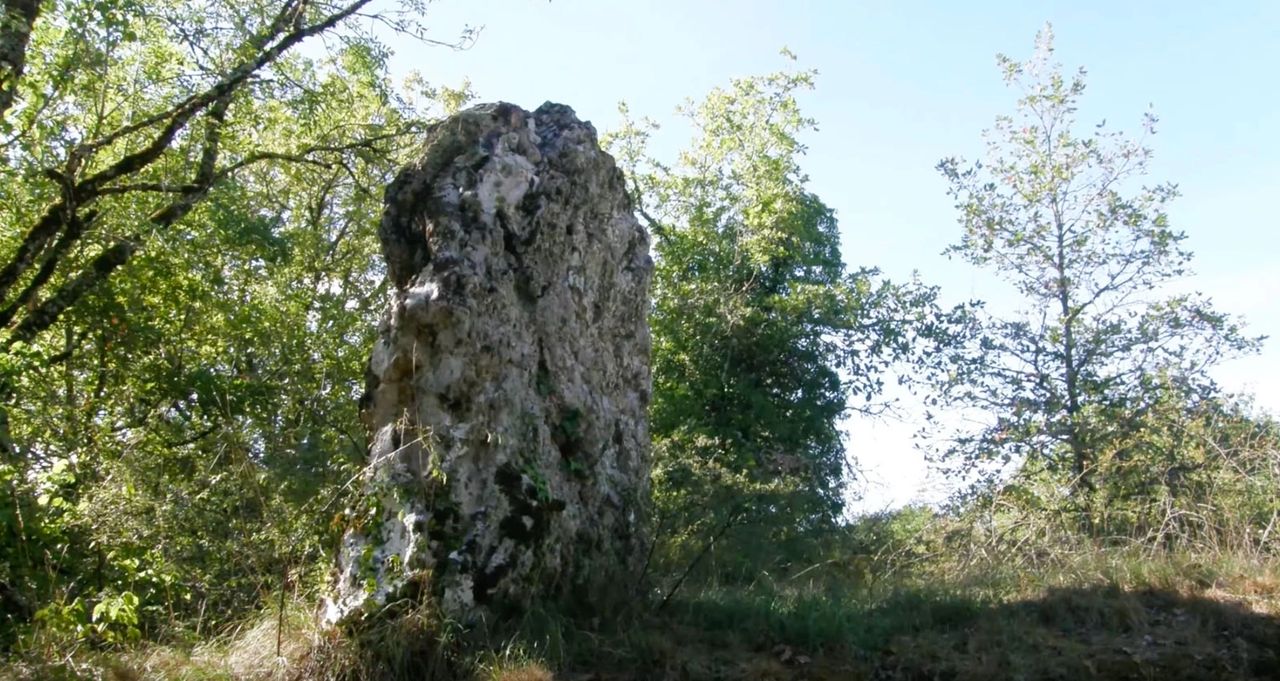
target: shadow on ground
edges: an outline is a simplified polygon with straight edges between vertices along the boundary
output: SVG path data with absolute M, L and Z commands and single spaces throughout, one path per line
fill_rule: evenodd
M 1001 605 L 977 611 L 971 620 L 950 629 L 916 631 L 894 637 L 876 662 L 874 678 L 897 679 L 1188 679 L 1280 679 L 1280 618 L 1253 611 L 1239 602 L 1153 590 L 1126 592 L 1113 587 L 1056 589 L 1039 599 Z
M 573 662 L 564 677 L 576 681 L 642 679 L 816 679 L 947 680 L 1014 679 L 1037 680 L 1106 679 L 1210 680 L 1215 679 L 1280 679 L 1280 618 L 1245 604 L 1251 594 L 1187 593 L 1149 589 L 1132 591 L 1103 587 L 1050 589 L 1037 599 L 988 604 L 964 597 L 903 592 L 873 607 L 803 600 L 770 609 L 746 608 L 722 597 L 690 599 L 662 620 L 653 620 L 626 634 L 627 642 L 613 649 L 605 636 L 592 660 Z

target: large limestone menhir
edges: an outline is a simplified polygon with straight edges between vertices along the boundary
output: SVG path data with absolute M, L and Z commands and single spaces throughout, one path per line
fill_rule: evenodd
M 641 507 L 648 493 L 649 458 L 646 414 L 650 385 L 647 309 L 651 264 L 646 233 L 635 220 L 621 173 L 610 156 L 599 149 L 594 129 L 565 106 L 547 103 L 532 114 L 510 104 L 483 105 L 455 115 L 431 128 L 424 154 L 388 187 L 380 235 L 394 293 L 370 360 L 362 414 L 370 435 L 366 502 L 355 509 L 338 558 L 338 583 L 327 614 L 331 621 L 347 619 L 375 604 L 425 589 L 455 618 L 522 605 L 534 597 L 592 602 L 632 586 L 642 554 Z

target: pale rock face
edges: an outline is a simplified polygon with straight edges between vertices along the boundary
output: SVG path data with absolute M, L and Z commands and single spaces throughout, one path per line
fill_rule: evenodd
M 621 173 L 610 156 L 599 149 L 594 129 L 563 105 L 546 104 L 531 114 L 507 103 L 473 108 L 433 126 L 423 158 L 403 171 L 388 189 L 380 234 L 394 292 L 369 363 L 362 414 L 371 435 L 365 501 L 354 509 L 338 560 L 337 586 L 326 611 L 329 621 L 345 620 L 407 592 L 428 589 L 450 616 L 465 619 L 528 603 L 532 597 L 590 603 L 623 596 L 636 583 L 645 544 L 642 528 L 650 465 L 646 410 L 650 392 L 648 290 L 652 266 L 646 233 L 635 220 Z

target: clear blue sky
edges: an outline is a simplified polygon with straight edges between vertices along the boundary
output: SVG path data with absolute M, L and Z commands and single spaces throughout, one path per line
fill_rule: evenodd
M 475 47 L 461 53 L 397 41 L 394 71 L 418 70 L 432 83 L 455 84 L 467 77 L 482 101 L 507 100 L 531 109 L 548 100 L 568 104 L 602 131 L 617 125 L 616 103 L 626 99 L 635 114 L 674 124 L 673 107 L 735 77 L 766 73 L 786 66 L 777 51 L 785 45 L 798 55 L 800 67 L 818 69 L 817 89 L 802 98 L 804 112 L 820 121 L 804 163 L 813 190 L 839 213 L 846 263 L 881 267 L 890 277 L 906 277 L 918 270 L 923 281 L 940 285 L 950 301 L 976 297 L 1007 305 L 1009 292 L 967 266 L 938 255 L 959 233 L 951 201 L 934 166 L 943 156 L 979 156 L 982 132 L 998 114 L 1011 112 L 1016 95 L 1004 86 L 994 65 L 997 51 L 1021 60 L 1031 54 L 1035 32 L 1047 21 L 1053 22 L 1059 61 L 1090 71 L 1080 120 L 1086 124 L 1105 117 L 1109 127 L 1135 131 L 1149 103 L 1160 117 L 1151 181 L 1174 180 L 1184 193 L 1171 207 L 1171 222 L 1188 233 L 1197 276 L 1185 285 L 1210 294 L 1221 309 L 1248 317 L 1250 331 L 1274 337 L 1261 356 L 1224 365 L 1217 376 L 1230 389 L 1256 392 L 1260 406 L 1280 413 L 1280 130 L 1280 2 L 1258 0 L 1214 3 L 1167 0 L 1163 2 L 923 2 L 642 0 L 439 0 L 431 5 L 426 20 L 438 39 L 450 39 L 463 25 L 485 26 Z M 920 496 L 926 469 L 910 441 L 911 425 L 851 423 L 849 449 L 869 474 L 862 509 L 902 503 Z M 672 150 L 684 139 L 662 139 Z

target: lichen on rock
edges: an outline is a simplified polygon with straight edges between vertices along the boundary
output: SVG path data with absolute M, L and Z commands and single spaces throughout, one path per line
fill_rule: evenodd
M 565 106 L 547 103 L 532 113 L 504 103 L 473 107 L 432 126 L 420 161 L 402 170 L 387 190 L 379 234 L 394 291 L 369 362 L 362 413 L 370 438 L 364 502 L 353 507 L 338 558 L 338 578 L 326 617 L 340 621 L 396 597 L 412 585 L 426 585 L 448 615 L 466 620 L 485 610 L 524 606 L 533 598 L 597 602 L 633 585 L 643 552 L 643 503 L 648 494 L 649 446 L 646 412 L 650 392 L 648 290 L 652 268 L 647 235 L 635 219 L 620 169 L 599 147 L 594 129 Z

